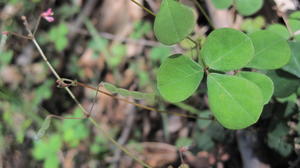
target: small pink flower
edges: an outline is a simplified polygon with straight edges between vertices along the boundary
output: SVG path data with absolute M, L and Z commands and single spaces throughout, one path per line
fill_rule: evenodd
M 54 20 L 54 16 L 53 18 L 54 13 L 51 8 L 48 8 L 48 10 L 42 13 L 41 16 L 42 17 L 49 22 L 53 22 Z
M 8 31 L 4 31 L 3 30 L 2 35 L 8 35 L 10 33 Z

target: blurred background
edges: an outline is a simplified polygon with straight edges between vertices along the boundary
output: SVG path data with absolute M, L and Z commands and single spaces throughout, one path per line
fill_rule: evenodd
M 279 70 L 272 76 L 278 80 L 279 92 L 266 107 L 259 122 L 252 127 L 239 131 L 226 130 L 215 121 L 190 119 L 174 115 L 148 111 L 99 93 L 96 98 L 95 90 L 79 87 L 70 88 L 84 107 L 89 110 L 93 104 L 92 116 L 114 139 L 140 158 L 153 167 L 179 167 L 183 162 L 194 168 L 223 167 L 295 167 L 300 166 L 299 147 L 300 139 L 299 108 L 300 79 L 291 74 L 280 76 L 286 72 Z M 102 82 L 108 82 L 118 87 L 134 91 L 156 94 L 156 72 L 163 59 L 172 54 L 181 52 L 194 56 L 196 51 L 192 51 L 193 44 L 185 40 L 174 46 L 164 46 L 155 39 L 152 28 L 154 17 L 129 0 L 68 0 L 64 1 L 52 0 L 0 0 L 0 30 L 14 32 L 25 35 L 27 34 L 20 17 L 25 14 L 31 27 L 35 25 L 40 14 L 50 8 L 54 11 L 55 22 L 50 23 L 42 19 L 35 37 L 51 63 L 62 77 L 76 80 L 96 87 Z M 63 89 L 56 87 L 55 79 L 42 59 L 31 41 L 14 36 L 9 36 L 0 54 L 0 168 L 38 167 L 55 168 L 59 167 L 70 168 L 74 167 L 83 168 L 109 167 L 114 168 L 138 168 L 142 167 L 119 149 L 112 145 L 102 133 L 87 120 L 64 120 L 52 119 L 49 127 L 40 139 L 35 138 L 45 119 L 50 114 L 68 117 L 81 117 L 82 113 L 75 103 Z M 266 0 L 262 9 L 254 15 L 244 18 L 231 9 L 223 10 L 216 9 L 209 0 L 201 0 L 200 3 L 210 15 L 216 27 L 233 27 L 249 33 L 264 28 L 273 23 L 284 23 L 272 8 L 274 1 Z M 212 113 L 208 109 L 205 81 L 194 95 L 184 102 L 172 104 L 163 101 L 157 96 L 153 101 L 137 100 L 138 103 L 149 105 L 161 110 L 193 114 L 206 117 Z M 198 16 L 198 23 L 192 37 L 203 39 L 212 30 L 205 18 L 190 0 L 180 1 L 194 8 Z M 140 0 L 139 2 L 156 13 L 159 7 L 161 0 Z M 182 153 L 183 159 L 179 157 L 179 147 L 187 147 L 187 151 Z M 284 84 L 284 88 L 280 88 L 280 82 Z

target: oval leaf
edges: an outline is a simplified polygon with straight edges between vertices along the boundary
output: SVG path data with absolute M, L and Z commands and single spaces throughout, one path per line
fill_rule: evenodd
M 192 9 L 174 0 L 163 0 L 160 9 L 155 18 L 154 25 L 154 31 L 155 35 L 160 42 L 167 45 L 172 45 L 178 43 L 191 33 L 196 23 L 196 21 L 195 16 Z
M 203 77 L 204 72 L 203 67 L 198 64 L 191 59 L 187 57 L 180 54 L 176 54 L 169 57 L 163 62 L 158 71 L 157 78 L 158 85 L 158 89 L 163 98 L 171 102 L 178 102 L 182 101 L 186 99 L 194 93 L 199 85 Z
M 212 2 L 216 8 L 221 9 L 225 9 L 231 6 L 233 2 L 233 0 L 212 0 Z
M 268 30 L 275 33 L 279 35 L 285 39 L 288 40 L 290 37 L 290 32 L 289 34 L 288 29 L 284 26 L 280 24 L 274 24 L 270 25 L 267 29 Z
M 283 67 L 284 70 L 293 74 L 300 78 L 300 42 L 289 42 L 289 45 L 291 49 L 292 53 L 291 58 L 289 63 Z
M 241 14 L 245 16 L 251 15 L 255 13 L 259 10 L 260 10 L 263 5 L 263 0 L 236 0 L 236 5 L 237 11 Z
M 217 70 L 227 71 L 241 68 L 248 64 L 254 55 L 254 48 L 250 38 L 242 32 L 233 29 L 227 28 L 221 28 L 223 29 L 218 29 L 210 33 L 201 50 L 201 55 L 204 59 L 206 64 L 211 68 Z
M 248 67 L 250 67 L 260 69 L 276 69 L 281 67 L 288 63 L 290 59 L 291 53 L 290 47 L 285 39 L 279 35 L 275 33 L 271 32 L 267 30 L 262 30 L 254 33 L 250 34 L 250 38 L 251 38 L 254 45 L 255 51 L 255 55 L 254 57 L 248 65 Z
M 229 129 L 241 129 L 249 126 L 255 123 L 258 119 L 262 111 L 263 105 L 263 99 L 262 94 L 260 90 L 257 85 L 245 79 L 240 77 L 212 73 L 208 75 L 207 87 L 208 85 L 208 95 L 210 108 L 213 113 L 218 121 L 225 127 Z
M 268 103 L 272 96 L 274 91 L 274 85 L 272 80 L 267 76 L 263 74 L 255 72 L 239 72 L 239 74 L 238 75 L 256 84 L 260 89 L 262 93 L 263 98 L 263 102 L 264 104 Z

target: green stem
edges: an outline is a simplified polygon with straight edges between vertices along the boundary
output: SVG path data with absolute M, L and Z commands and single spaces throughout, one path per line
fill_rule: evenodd
M 155 17 L 156 16 L 152 11 L 141 4 L 135 0 L 131 0 L 131 1 L 142 8 L 147 12 L 153 16 Z
M 194 3 L 199 9 L 206 19 L 211 27 L 214 29 L 214 26 L 211 20 L 208 15 L 205 11 L 203 7 L 201 5 L 197 0 L 190 0 L 194 2 Z
M 196 53 L 201 62 L 202 66 L 203 65 L 205 73 L 208 74 L 209 74 L 208 68 L 209 69 L 204 60 L 201 56 L 199 52 L 200 48 L 200 44 L 196 41 L 192 39 L 192 38 L 188 36 L 187 39 L 188 39 L 196 45 Z

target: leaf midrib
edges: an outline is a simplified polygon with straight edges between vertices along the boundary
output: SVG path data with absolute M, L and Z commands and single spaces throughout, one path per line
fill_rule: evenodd
M 212 64 L 210 65 L 214 64 L 218 63 L 218 62 L 233 52 L 247 41 L 251 39 L 249 39 L 247 38 L 243 40 L 240 44 L 236 46 L 226 53 L 221 55 L 219 58 L 209 64 Z M 214 41 L 216 41 L 216 39 L 211 39 Z
M 243 111 L 244 111 L 250 116 L 254 119 L 252 116 L 252 114 L 241 105 L 239 101 L 234 98 L 229 92 L 230 91 L 226 91 L 228 90 L 222 86 L 218 81 L 219 80 L 216 80 L 212 75 L 211 78 L 215 81 L 217 85 L 223 89 L 228 96 L 232 98 L 233 101 L 234 99 L 234 103 L 235 102 L 240 106 Z
M 269 45 L 268 45 L 262 49 L 255 53 L 255 56 L 259 57 L 257 56 L 259 55 L 266 50 L 275 45 L 281 42 L 281 41 L 285 41 L 283 39 L 279 39 L 279 40 L 274 42 Z

